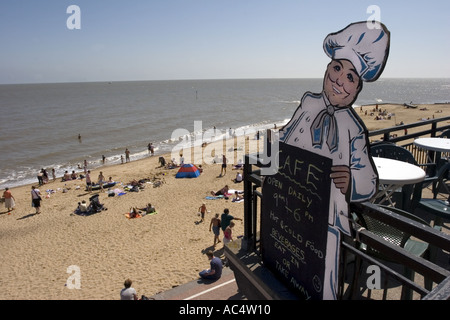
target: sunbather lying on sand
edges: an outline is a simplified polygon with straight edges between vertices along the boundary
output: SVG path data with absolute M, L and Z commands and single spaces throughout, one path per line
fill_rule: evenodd
M 215 196 L 224 195 L 224 196 L 228 194 L 229 187 L 227 186 L 229 185 L 225 185 L 222 189 L 218 190 L 217 192 L 211 191 L 211 195 Z

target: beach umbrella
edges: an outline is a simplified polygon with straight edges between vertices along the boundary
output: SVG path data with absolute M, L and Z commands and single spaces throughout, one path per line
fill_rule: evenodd
M 195 165 L 191 164 L 183 164 L 178 171 L 176 175 L 176 178 L 195 178 L 199 176 L 200 175 L 200 171 L 199 170 Z

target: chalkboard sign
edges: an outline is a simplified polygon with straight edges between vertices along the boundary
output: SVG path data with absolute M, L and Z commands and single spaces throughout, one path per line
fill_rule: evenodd
M 279 167 L 277 174 L 266 176 L 262 188 L 261 245 L 263 262 L 270 269 L 289 287 L 298 295 L 306 299 L 322 299 L 325 264 L 331 180 L 330 176 L 332 160 L 311 152 L 280 142 L 278 155 Z

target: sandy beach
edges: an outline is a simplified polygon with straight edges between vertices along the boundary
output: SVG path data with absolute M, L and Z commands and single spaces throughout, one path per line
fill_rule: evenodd
M 226 185 L 235 190 L 242 190 L 244 185 L 232 182 L 238 172 L 231 167 L 238 159 L 229 158 L 226 174 L 220 178 L 221 164 L 203 163 L 203 172 L 199 177 L 190 179 L 178 179 L 174 177 L 178 170 L 161 168 L 158 161 L 159 155 L 119 165 L 106 165 L 91 172 L 92 179 L 96 181 L 100 171 L 118 183 L 114 188 L 122 189 L 132 181 L 145 179 L 144 188 L 137 192 L 125 191 L 124 195 L 109 197 L 107 192 L 94 191 L 90 194 L 85 189 L 85 180 L 76 180 L 61 182 L 60 178 L 38 187 L 43 196 L 41 214 L 37 215 L 31 205 L 31 185 L 10 189 L 16 201 L 16 208 L 9 215 L 2 202 L 0 209 L 1 272 L 0 285 L 0 300 L 31 299 L 117 300 L 125 279 L 130 278 L 139 296 L 143 295 L 150 296 L 198 278 L 198 272 L 210 266 L 205 251 L 212 248 L 217 256 L 223 256 L 223 243 L 213 247 L 213 234 L 209 231 L 210 221 L 215 213 L 221 214 L 226 207 L 234 217 L 243 218 L 243 203 L 236 203 L 229 199 L 206 200 L 212 190 L 216 191 Z M 420 105 L 415 109 L 409 109 L 401 105 L 381 104 L 377 107 L 392 115 L 382 120 L 375 120 L 376 114 L 371 114 L 375 106 L 365 106 L 356 110 L 369 130 L 391 127 L 402 122 L 407 125 L 421 120 L 450 116 L 449 104 Z M 100 201 L 107 210 L 88 216 L 73 214 L 79 201 L 86 200 L 98 193 Z M 124 216 L 133 207 L 143 207 L 149 202 L 156 208 L 157 214 L 130 219 Z M 233 147 L 241 150 L 256 151 L 262 142 L 240 139 Z M 67 279 L 73 275 L 74 265 L 80 273 L 80 287 L 75 289 Z M 208 212 L 204 222 L 199 222 L 198 209 L 205 201 Z M 234 238 L 243 234 L 243 222 L 235 221 Z M 163 155 L 167 161 L 171 155 Z

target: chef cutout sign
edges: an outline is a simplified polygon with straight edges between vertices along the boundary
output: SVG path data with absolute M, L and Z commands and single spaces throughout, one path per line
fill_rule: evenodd
M 369 153 L 368 130 L 352 107 L 365 82 L 375 81 L 381 74 L 388 58 L 390 39 L 390 33 L 383 24 L 377 23 L 377 29 L 365 21 L 350 24 L 345 28 L 326 37 L 323 44 L 324 51 L 331 60 L 325 70 L 322 93 L 306 92 L 292 118 L 279 132 L 278 172 L 264 178 L 262 205 L 262 249 L 263 261 L 285 282 L 306 299 L 336 299 L 339 261 L 339 247 L 342 234 L 350 235 L 349 203 L 367 201 L 375 195 L 378 187 L 378 174 Z

